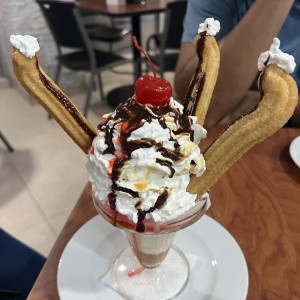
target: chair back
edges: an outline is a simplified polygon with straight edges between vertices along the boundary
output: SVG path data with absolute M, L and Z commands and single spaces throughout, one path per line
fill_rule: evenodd
M 165 22 L 163 36 L 162 44 L 162 48 L 179 49 L 181 44 L 181 38 L 183 31 L 183 22 L 186 11 L 187 1 L 182 1 L 178 2 L 175 2 L 167 4 L 166 12 L 165 17 Z
M 77 22 L 74 16 L 73 11 L 75 5 L 71 2 L 67 2 L 51 0 L 36 0 L 40 7 L 48 25 L 58 46 L 60 47 L 79 48 L 86 48 Z

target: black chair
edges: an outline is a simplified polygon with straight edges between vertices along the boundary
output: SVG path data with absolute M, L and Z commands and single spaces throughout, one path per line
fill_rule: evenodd
M 96 23 L 94 20 L 90 21 L 92 19 L 96 19 L 100 18 L 99 14 L 93 11 L 81 9 L 81 16 L 85 18 L 82 19 L 85 21 L 84 24 L 88 32 L 90 38 L 93 40 L 104 42 L 109 44 L 109 51 L 113 51 L 112 47 L 114 43 L 121 41 L 131 36 L 131 31 L 127 28 L 122 28 L 115 26 L 113 20 L 111 20 L 111 26 L 108 26 L 96 21 Z
M 176 65 L 180 47 L 181 43 L 181 38 L 183 30 L 183 21 L 186 11 L 187 1 L 180 1 L 167 4 L 165 15 L 165 19 L 163 32 L 154 34 L 149 37 L 146 42 L 146 50 L 149 56 L 158 69 L 158 72 L 163 79 L 164 72 L 169 71 L 174 71 Z
M 18 299 L 25 300 L 33 286 L 46 260 L 44 257 L 32 249 L 22 243 L 0 228 L 0 299 Z
M 39 5 L 53 35 L 55 41 L 57 45 L 58 53 L 58 64 L 54 82 L 58 83 L 62 67 L 63 66 L 75 71 L 89 71 L 91 75 L 87 93 L 86 101 L 83 113 L 86 117 L 90 106 L 92 91 L 95 86 L 95 76 L 97 75 L 100 93 L 100 97 L 103 101 L 105 99 L 101 77 L 101 72 L 105 70 L 127 62 L 127 60 L 115 54 L 97 50 L 93 46 L 91 36 L 95 42 L 96 38 L 96 29 L 92 32 L 85 27 L 83 18 L 86 16 L 86 11 L 82 12 L 80 9 L 76 8 L 74 3 L 70 2 L 47 0 L 35 0 Z M 75 51 L 66 53 L 66 52 L 62 50 L 67 48 Z

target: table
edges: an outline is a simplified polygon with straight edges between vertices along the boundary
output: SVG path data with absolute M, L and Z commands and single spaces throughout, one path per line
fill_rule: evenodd
M 249 282 L 248 299 L 253 300 L 265 299 L 270 300 L 288 299 L 293 300 L 300 299 L 300 226 L 299 222 L 300 210 L 300 170 L 292 161 L 288 152 L 288 148 L 291 141 L 300 134 L 300 129 L 284 128 L 268 139 L 252 149 L 227 172 L 215 185 L 211 190 L 212 205 L 208 213 L 212 217 L 225 227 L 233 236 L 241 247 L 247 262 L 249 274 Z M 57 268 L 60 257 L 64 248 L 72 236 L 83 224 L 96 215 L 91 198 L 91 188 L 89 183 L 85 188 L 56 242 L 39 277 L 36 282 L 29 296 L 28 300 L 47 299 L 58 299 L 56 280 Z M 207 141 L 203 147 L 207 146 L 221 129 L 217 127 L 210 131 Z
M 147 0 L 145 4 L 137 4 L 115 5 L 107 5 L 105 0 L 76 0 L 75 3 L 78 7 L 85 9 L 91 10 L 100 14 L 111 17 L 130 17 L 131 19 L 132 35 L 136 36 L 138 42 L 141 44 L 141 27 L 140 16 L 148 14 L 156 14 L 164 11 L 168 3 L 172 2 L 181 1 L 185 0 Z M 135 79 L 141 76 L 140 52 L 133 46 L 133 51 L 135 66 Z

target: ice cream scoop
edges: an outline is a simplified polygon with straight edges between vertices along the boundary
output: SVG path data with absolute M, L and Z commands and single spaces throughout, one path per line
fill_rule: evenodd
M 156 222 L 165 222 L 177 217 L 185 212 L 195 205 L 196 195 L 185 192 L 190 180 L 190 173 L 200 177 L 205 170 L 205 162 L 198 146 L 200 139 L 206 137 L 206 130 L 196 123 L 196 117 L 191 117 L 183 114 L 182 106 L 171 98 L 168 103 L 160 107 L 154 106 L 149 104 L 145 105 L 138 102 L 135 96 L 120 105 L 113 114 L 104 116 L 98 127 L 98 133 L 93 142 L 92 147 L 88 155 L 88 169 L 90 174 L 89 178 L 98 201 L 107 202 L 112 210 L 115 210 L 126 216 L 135 223 L 141 222 L 146 218 L 151 218 Z

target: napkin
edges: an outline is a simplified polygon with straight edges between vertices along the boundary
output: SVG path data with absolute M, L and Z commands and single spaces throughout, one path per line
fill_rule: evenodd
M 115 286 L 112 272 L 113 270 L 112 266 L 110 266 L 110 267 L 105 274 L 101 277 L 99 279 L 103 284 L 116 291 L 117 292 L 119 292 Z M 137 269 L 132 271 L 130 276 L 128 273 L 128 277 L 137 277 L 135 278 L 136 280 L 131 281 L 130 278 L 126 281 L 127 289 L 131 289 L 133 295 L 137 285 L 138 276 L 143 273 L 143 267 L 141 267 Z M 197 256 L 193 254 L 185 253 L 185 256 L 189 264 L 190 272 L 192 272 L 192 271 L 196 265 L 198 260 Z M 140 282 L 139 280 L 139 284 L 143 285 L 142 279 Z M 171 281 L 169 281 L 169 284 L 171 285 L 174 283 Z M 165 275 L 168 276 L 168 274 Z

